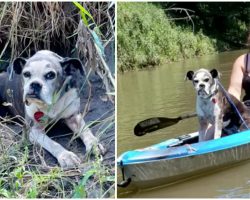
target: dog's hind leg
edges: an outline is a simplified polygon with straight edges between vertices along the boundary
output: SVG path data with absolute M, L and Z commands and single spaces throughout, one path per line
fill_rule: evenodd
M 99 142 L 98 144 L 98 139 L 94 136 L 91 130 L 87 127 L 83 118 L 82 114 L 78 113 L 80 114 L 76 114 L 69 118 L 65 119 L 65 121 L 68 127 L 75 133 L 79 134 L 79 136 L 85 145 L 86 147 L 86 152 L 89 153 L 95 145 L 96 146 L 97 146 L 101 154 L 104 155 L 105 153 L 105 149 Z

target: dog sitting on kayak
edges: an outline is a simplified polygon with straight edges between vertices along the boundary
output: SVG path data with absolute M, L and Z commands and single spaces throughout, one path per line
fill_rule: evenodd
M 215 69 L 209 71 L 205 69 L 200 69 L 196 71 L 187 71 L 186 78 L 192 81 L 195 89 L 197 93 L 196 110 L 199 122 L 199 142 L 202 141 L 221 138 L 222 132 L 222 128 L 227 126 L 232 123 L 236 125 L 240 129 L 238 130 L 243 130 L 250 126 L 250 111 L 248 107 L 238 100 L 232 95 L 223 92 L 218 82 L 219 76 L 219 72 Z M 233 108 L 233 104 L 237 108 L 243 119 L 241 120 L 237 113 L 235 108 Z M 244 119 L 244 124 L 242 122 Z

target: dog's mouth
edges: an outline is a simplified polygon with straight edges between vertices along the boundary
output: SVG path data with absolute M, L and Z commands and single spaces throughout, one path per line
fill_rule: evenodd
M 204 97 L 208 96 L 208 94 L 204 88 L 202 88 L 198 90 L 198 95 L 202 97 Z
M 30 94 L 26 94 L 25 99 L 25 101 L 24 101 L 27 106 L 28 106 L 32 103 L 38 104 L 40 105 L 44 105 L 45 103 L 41 98 L 39 94 L 31 93 Z
M 26 100 L 27 98 L 36 99 L 42 99 L 39 97 L 41 96 L 35 93 L 30 93 L 26 95 Z

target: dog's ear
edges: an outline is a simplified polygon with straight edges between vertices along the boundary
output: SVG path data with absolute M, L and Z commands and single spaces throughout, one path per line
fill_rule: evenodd
M 219 73 L 216 69 L 212 69 L 210 72 L 210 74 L 211 74 L 213 78 L 219 78 Z
M 21 57 L 16 58 L 13 62 L 13 70 L 14 70 L 16 74 L 21 74 L 24 66 L 26 63 L 26 59 Z
M 188 71 L 185 78 L 186 80 L 189 79 L 187 80 L 192 80 L 193 79 L 194 71 Z
M 80 60 L 75 58 L 63 58 L 65 59 L 61 62 L 60 62 L 64 72 L 66 75 L 67 76 L 72 75 L 77 71 L 79 70 L 80 74 L 83 75 L 84 75 L 83 65 L 82 64 Z

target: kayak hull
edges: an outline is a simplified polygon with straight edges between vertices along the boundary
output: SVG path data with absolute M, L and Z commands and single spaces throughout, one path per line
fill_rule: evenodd
M 211 173 L 211 171 L 218 170 L 250 159 L 250 131 L 244 131 L 246 132 L 239 133 L 219 139 L 196 143 L 189 145 L 185 145 L 173 147 L 171 146 L 173 139 L 165 141 L 166 145 L 170 141 L 170 146 L 165 146 L 164 150 L 161 145 L 155 145 L 145 149 L 126 152 L 118 158 L 118 165 L 123 171 L 124 179 L 131 178 L 131 184 L 138 188 L 148 188 L 182 181 L 202 174 Z

